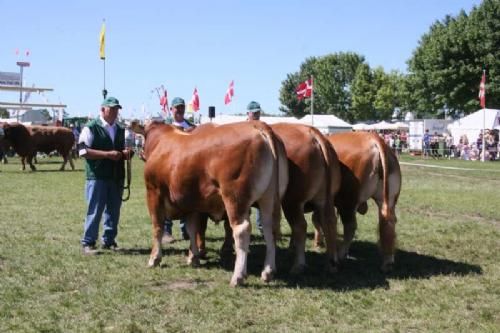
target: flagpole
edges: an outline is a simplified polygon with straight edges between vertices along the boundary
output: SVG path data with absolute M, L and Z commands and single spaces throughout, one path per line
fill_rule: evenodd
M 106 84 L 106 60 L 104 57 L 103 62 L 103 89 L 102 91 L 103 97 L 105 100 L 107 95 Z
M 482 156 L 481 161 L 484 162 L 485 160 L 485 112 L 486 106 L 484 102 L 483 109 L 483 118 L 482 143 Z M 485 69 L 483 69 L 483 76 L 485 79 Z M 484 95 L 486 92 L 486 88 L 484 88 Z M 484 86 L 486 83 L 487 82 L 484 82 Z M 484 100 L 486 100 L 484 96 Z
M 314 77 L 315 76 L 311 75 L 311 126 L 314 126 Z

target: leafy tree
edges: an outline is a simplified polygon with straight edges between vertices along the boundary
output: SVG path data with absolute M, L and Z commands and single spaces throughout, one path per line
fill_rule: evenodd
M 356 71 L 358 66 L 364 62 L 364 57 L 355 53 L 342 53 L 342 52 L 319 57 L 308 58 L 301 66 L 299 72 L 288 74 L 287 79 L 282 82 L 282 86 L 280 90 L 280 101 L 283 106 L 279 109 L 288 115 L 292 115 L 300 117 L 310 112 L 310 99 L 303 101 L 298 101 L 295 90 L 299 83 L 304 81 L 314 74 L 314 112 L 317 114 L 334 114 L 346 120 L 352 121 L 353 117 L 349 112 L 351 104 L 351 95 L 350 88 L 355 76 Z
M 352 95 L 352 107 L 350 111 L 354 119 L 358 121 L 364 121 L 374 119 L 374 108 L 373 104 L 375 96 L 375 89 L 372 72 L 368 64 L 363 63 L 358 66 L 352 85 L 351 91 Z
M 486 86 L 488 107 L 500 107 L 500 101 L 500 27 L 500 0 L 484 0 L 479 7 L 475 7 L 468 16 L 463 10 L 455 17 L 447 16 L 444 20 L 436 22 L 431 26 L 429 32 L 423 35 L 417 47 L 408 63 L 410 74 L 408 80 L 414 100 L 406 103 L 413 104 L 418 114 L 430 113 L 437 115 L 445 106 L 454 114 L 461 112 L 470 113 L 479 108 L 478 89 L 483 67 L 487 70 L 488 81 Z

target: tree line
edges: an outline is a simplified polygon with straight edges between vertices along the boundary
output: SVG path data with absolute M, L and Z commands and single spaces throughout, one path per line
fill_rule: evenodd
M 401 117 L 409 110 L 419 118 L 443 118 L 446 114 L 457 117 L 462 114 L 466 115 L 479 109 L 478 91 L 483 69 L 487 74 L 486 95 L 487 108 L 496 108 L 500 106 L 500 17 L 500 0 L 484 0 L 480 5 L 473 8 L 469 14 L 462 10 L 456 17 L 447 15 L 444 19 L 436 21 L 420 39 L 417 46 L 407 64 L 407 74 L 392 70 L 387 72 L 381 67 L 371 68 L 363 55 L 352 52 L 341 52 L 305 59 L 297 72 L 289 73 L 283 82 L 280 91 L 281 111 L 288 115 L 301 117 L 310 112 L 310 99 L 298 100 L 295 93 L 296 87 L 312 75 L 314 76 L 314 112 L 318 114 L 333 114 L 350 122 L 389 119 L 395 113 Z

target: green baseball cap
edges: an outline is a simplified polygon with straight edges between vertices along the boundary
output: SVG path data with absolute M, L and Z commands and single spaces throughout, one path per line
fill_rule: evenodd
M 252 101 L 248 104 L 247 109 L 247 111 L 250 112 L 254 113 L 255 112 L 260 112 L 261 110 L 260 104 L 258 102 Z
M 174 107 L 181 105 L 185 105 L 185 101 L 183 99 L 179 97 L 175 97 L 172 101 L 172 102 L 171 106 Z
M 117 107 L 121 109 L 122 107 L 119 102 L 117 98 L 113 97 L 108 97 L 102 102 L 101 106 L 106 107 Z

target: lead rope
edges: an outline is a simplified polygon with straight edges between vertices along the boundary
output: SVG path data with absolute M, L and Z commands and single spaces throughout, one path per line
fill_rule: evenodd
M 126 161 L 126 186 L 124 186 L 124 192 L 126 189 L 126 197 L 122 197 L 122 201 L 124 202 L 129 200 L 130 196 L 130 192 L 131 176 L 131 156 L 129 156 L 129 157 Z

